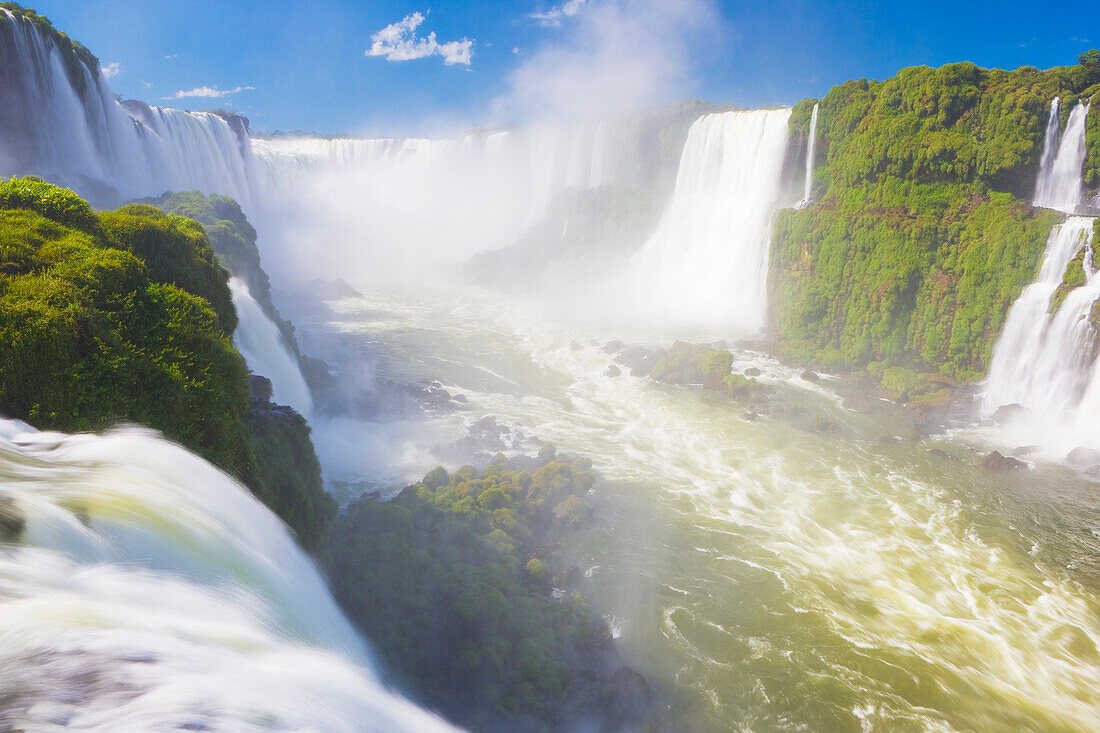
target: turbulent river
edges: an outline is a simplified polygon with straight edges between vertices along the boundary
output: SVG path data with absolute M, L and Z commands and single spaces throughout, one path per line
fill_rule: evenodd
M 567 550 L 594 580 L 587 592 L 616 627 L 635 661 L 678 690 L 671 697 L 678 719 L 704 730 L 1006 730 L 1079 731 L 1100 729 L 1096 692 L 1100 679 L 1100 513 L 1094 504 L 1095 486 L 1064 467 L 1041 463 L 1024 476 L 981 471 L 975 458 L 995 437 L 976 430 L 919 439 L 889 419 L 846 411 L 825 382 L 815 385 L 762 354 L 735 351 L 735 372 L 755 365 L 777 390 L 774 400 L 829 419 L 837 429 L 821 434 L 779 418 L 751 418 L 735 403 L 700 391 L 662 386 L 629 375 L 607 376 L 612 359 L 600 346 L 612 339 L 668 346 L 667 333 L 609 333 L 556 321 L 515 301 L 466 288 L 460 293 L 418 291 L 414 297 L 378 290 L 328 303 L 328 310 L 294 313 L 305 350 L 354 369 L 369 364 L 379 382 L 435 379 L 468 398 L 467 409 L 434 417 L 378 423 L 318 422 L 315 436 L 331 479 L 354 481 L 368 474 L 374 487 L 402 485 L 440 462 L 431 448 L 460 437 L 484 415 L 593 460 L 602 480 L 595 487 L 601 510 L 598 526 Z M 347 463 L 345 447 L 361 449 L 361 463 Z

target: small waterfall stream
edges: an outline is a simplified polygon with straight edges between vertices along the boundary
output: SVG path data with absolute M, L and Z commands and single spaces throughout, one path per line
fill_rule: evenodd
M 819 104 L 815 103 L 812 110 L 807 142 L 804 187 L 803 198 L 796 204 L 795 208 L 803 208 L 811 203 L 815 152 L 816 142 L 816 132 Z
M 1059 101 L 1056 97 L 1051 106 L 1034 201 L 1036 205 L 1073 214 L 1081 202 L 1083 188 L 1082 169 L 1086 155 L 1085 134 L 1089 103 L 1079 103 L 1072 109 L 1064 131 L 1059 134 Z
M 291 406 L 308 419 L 312 416 L 313 404 L 309 389 L 302 375 L 295 357 L 287 347 L 277 326 L 264 312 L 261 306 L 252 296 L 246 284 L 240 278 L 231 277 L 229 285 L 239 321 L 234 337 L 234 342 L 250 369 L 255 373 L 268 378 L 272 384 L 272 396 L 276 402 Z

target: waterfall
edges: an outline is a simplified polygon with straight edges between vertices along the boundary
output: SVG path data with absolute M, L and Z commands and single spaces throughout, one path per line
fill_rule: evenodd
M 4 693 L 0 698 L 0 730 L 76 729 L 94 731 L 210 730 L 449 731 L 451 727 L 385 689 L 373 671 L 366 648 L 337 608 L 319 573 L 276 517 L 233 480 L 193 454 L 142 429 L 124 427 L 99 436 L 38 433 L 17 422 L 0 419 L 0 536 L 0 592 L 0 659 Z
M 313 406 L 311 395 L 302 375 L 295 357 L 287 347 L 278 326 L 269 318 L 260 305 L 252 296 L 244 281 L 233 276 L 229 282 L 232 297 L 238 316 L 238 326 L 234 333 L 234 342 L 249 367 L 254 373 L 267 377 L 272 382 L 272 397 L 275 402 L 292 406 L 307 419 L 311 418 Z
M 1079 103 L 1072 109 L 1064 131 L 1059 136 L 1059 101 L 1056 97 L 1052 103 L 1044 140 L 1044 146 L 1034 200 L 1036 205 L 1069 213 L 1073 213 L 1081 202 L 1083 187 L 1083 166 L 1086 154 L 1086 125 L 1089 108 L 1089 103 Z
M 644 316 L 670 318 L 686 323 L 714 325 L 744 333 L 761 329 L 765 322 L 767 272 L 771 214 L 780 193 L 780 177 L 785 150 L 790 109 L 727 112 L 705 115 L 691 126 L 681 159 L 672 199 L 654 235 L 632 259 L 634 300 Z
M 250 145 L 245 129 L 235 128 L 219 115 L 153 107 L 137 102 L 118 103 L 103 75 L 80 64 L 84 90 L 74 88 L 60 51 L 52 39 L 41 33 L 35 25 L 0 8 L 0 101 L 6 109 L 0 112 L 0 176 L 33 173 L 72 187 L 85 195 L 102 197 L 104 187 L 112 189 L 117 200 L 161 194 L 166 190 L 198 190 L 232 196 L 249 206 Z
M 1049 237 L 1040 273 L 1036 281 L 1027 287 L 1011 308 L 1002 333 L 995 346 L 989 374 L 983 393 L 983 410 L 988 414 L 1001 405 L 1019 403 L 1035 414 L 1063 424 L 1078 411 L 1084 392 L 1097 390 L 1100 385 L 1093 385 L 1096 335 L 1089 321 L 1089 315 L 1100 294 L 1100 279 L 1092 265 L 1093 218 L 1073 216 L 1056 226 Z M 1051 313 L 1052 302 L 1067 267 L 1083 249 L 1086 283 L 1070 291 L 1056 311 Z M 1092 442 L 1100 441 L 1098 434 L 1080 437 Z
M 811 202 L 816 136 L 816 130 L 819 104 L 815 103 L 812 110 L 807 143 L 806 161 L 804 187 L 804 194 L 802 200 L 799 204 L 798 208 L 804 207 Z

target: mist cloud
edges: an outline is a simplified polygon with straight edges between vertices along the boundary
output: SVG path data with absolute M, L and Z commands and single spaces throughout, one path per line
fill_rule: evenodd
M 525 122 L 534 119 L 588 119 L 688 96 L 692 88 L 690 59 L 692 43 L 709 40 L 717 13 L 713 0 L 588 0 L 584 2 L 568 2 L 542 14 L 529 16 L 565 29 L 523 57 L 523 61 L 509 74 L 509 90 L 495 101 L 494 115 L 499 122 Z M 564 17 L 572 18 L 567 27 L 559 21 Z

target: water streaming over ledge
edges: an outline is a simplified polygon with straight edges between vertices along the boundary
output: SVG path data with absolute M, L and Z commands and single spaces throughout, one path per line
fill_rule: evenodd
M 1093 417 L 1100 405 L 1100 376 L 1097 372 L 1097 337 L 1093 313 L 1100 295 L 1100 282 L 1094 262 L 1094 218 L 1071 215 L 1055 226 L 1049 238 L 1038 277 L 1013 304 L 995 348 L 982 397 L 983 412 L 989 415 L 1002 405 L 1019 404 L 1028 410 L 1026 421 L 1035 431 L 1023 433 L 1026 439 L 1046 444 L 1056 444 L 1062 449 L 1079 445 L 1100 448 L 1100 421 Z M 1088 103 L 1078 103 L 1071 112 L 1064 131 L 1060 127 L 1060 100 L 1056 97 L 1051 104 L 1036 187 L 1035 204 L 1073 214 L 1081 203 L 1085 149 L 1085 125 L 1089 111 Z M 1067 268 L 1081 268 L 1084 283 L 1065 292 L 1063 281 Z
M 207 730 L 444 731 L 452 728 L 385 689 L 374 675 L 366 648 L 337 608 L 321 576 L 277 518 L 240 485 L 198 457 L 144 429 L 124 428 L 99 436 L 38 433 L 15 421 L 0 420 L 0 511 L 26 522 L 20 537 L 0 548 L 0 730 Z
M 819 104 L 815 103 L 812 110 L 807 142 L 804 187 L 803 198 L 796 204 L 795 208 L 803 208 L 811 203 L 814 164 L 815 160 L 816 132 Z
M 742 111 L 705 115 L 692 125 L 683 151 L 673 197 L 655 233 L 632 260 L 635 292 L 632 301 L 655 318 L 678 320 L 685 323 L 721 325 L 737 333 L 755 332 L 765 325 L 766 288 L 771 217 L 779 197 L 781 168 L 787 140 L 787 122 L 792 111 L 788 109 Z
M 1086 154 L 1086 125 L 1090 103 L 1077 103 L 1070 113 L 1065 130 L 1060 132 L 1059 101 L 1056 97 L 1052 103 L 1044 140 L 1044 148 L 1041 160 L 1034 201 L 1036 205 L 1073 214 L 1081 202 L 1083 190 L 1082 170 Z
M 312 416 L 313 404 L 309 389 L 302 375 L 295 357 L 288 348 L 278 327 L 267 315 L 253 297 L 244 281 L 233 276 L 228 282 L 239 321 L 234 337 L 234 343 L 252 371 L 269 379 L 272 384 L 272 397 L 275 402 L 291 406 L 308 419 Z

